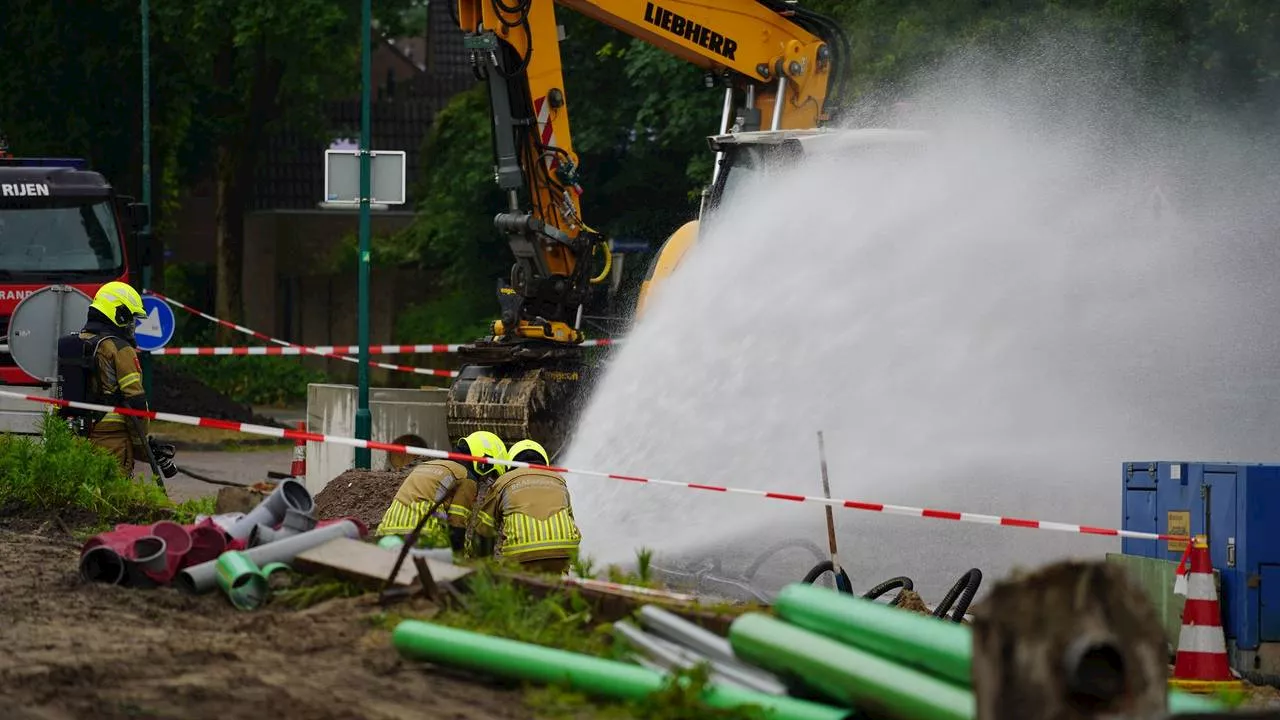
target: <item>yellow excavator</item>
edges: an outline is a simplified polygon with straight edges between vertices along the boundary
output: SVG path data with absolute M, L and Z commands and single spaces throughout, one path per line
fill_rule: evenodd
M 573 147 L 559 45 L 563 37 L 554 6 L 560 5 L 640 39 L 706 70 L 709 87 L 723 86 L 724 100 L 719 132 L 711 141 L 717 157 L 712 181 L 703 197 L 703 213 L 724 193 L 736 144 L 725 134 L 761 135 L 761 147 L 782 148 L 789 136 L 825 125 L 843 90 L 849 51 L 847 38 L 834 20 L 785 0 L 456 0 L 456 16 L 476 73 L 487 82 L 490 95 L 496 181 L 507 197 L 507 207 L 495 216 L 495 227 L 506 236 L 515 259 L 509 281 L 501 282 L 498 291 L 500 318 L 492 324 L 490 336 L 463 346 L 460 352 L 464 365 L 450 389 L 447 410 L 449 435 L 458 438 L 476 430 L 493 431 L 508 441 L 533 437 L 554 454 L 561 450 L 593 379 L 593 369 L 586 361 L 580 322 L 591 287 L 608 279 L 610 259 L 609 242 L 581 217 L 578 159 Z M 692 220 L 677 230 L 662 246 L 642 286 L 638 309 L 696 241 L 700 220 Z M 604 270 L 593 278 L 591 267 L 595 258 L 602 257 Z

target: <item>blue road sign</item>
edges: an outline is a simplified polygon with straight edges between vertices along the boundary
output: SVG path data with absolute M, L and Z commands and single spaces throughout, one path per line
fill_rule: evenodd
M 143 305 L 147 317 L 138 321 L 135 330 L 135 337 L 139 350 L 150 351 L 164 347 L 172 338 L 175 330 L 175 318 L 173 312 L 168 303 L 149 295 L 143 297 Z

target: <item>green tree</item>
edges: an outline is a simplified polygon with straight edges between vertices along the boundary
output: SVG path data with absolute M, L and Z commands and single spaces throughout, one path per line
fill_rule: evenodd
M 237 321 L 243 310 L 242 274 L 246 204 L 267 135 L 272 128 L 281 124 L 319 134 L 323 131 L 322 101 L 351 94 L 359 89 L 360 4 L 335 0 L 262 0 L 250 4 L 236 0 L 199 0 L 187 3 L 165 2 L 157 10 L 158 27 L 169 42 L 186 47 L 188 63 L 203 70 L 192 92 L 192 130 L 208 147 L 206 167 L 211 167 L 215 182 L 216 314 Z M 397 25 L 410 0 L 382 0 L 375 4 L 375 14 Z

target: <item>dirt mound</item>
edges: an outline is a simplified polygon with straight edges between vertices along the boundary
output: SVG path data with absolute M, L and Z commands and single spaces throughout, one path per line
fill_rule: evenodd
M 315 498 L 317 517 L 323 519 L 354 516 L 364 522 L 371 532 L 377 527 L 405 477 L 409 474 L 410 467 L 385 471 L 348 470 L 330 482 Z
M 78 544 L 63 534 L 61 539 L 6 530 L 13 525 L 0 519 L 0 563 L 7 569 L 0 577 L 0 635 L 0 706 L 4 717 L 18 720 L 160 718 L 224 720 L 230 708 L 252 709 L 251 714 L 281 720 L 387 720 L 407 718 L 530 718 L 518 690 L 483 684 L 475 678 L 402 660 L 391 646 L 389 631 L 374 627 L 379 609 L 375 595 L 331 600 L 301 612 L 270 605 L 253 612 L 237 612 L 219 592 L 190 597 L 170 588 L 140 590 L 81 583 L 76 574 Z
M 264 425 L 272 427 L 285 427 L 272 419 L 253 414 L 250 405 L 236 402 L 206 385 L 194 377 L 157 361 L 152 367 L 152 395 L 150 402 L 152 408 L 165 412 Z

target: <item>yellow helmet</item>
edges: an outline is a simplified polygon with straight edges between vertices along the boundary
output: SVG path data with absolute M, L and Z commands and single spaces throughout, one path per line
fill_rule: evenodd
M 549 465 L 549 457 L 542 445 L 535 441 L 530 439 L 524 439 L 511 446 L 508 452 L 509 459 L 516 459 L 521 452 L 528 451 L 535 451 L 542 459 L 542 464 Z
M 141 297 L 138 292 L 125 282 L 113 281 L 105 284 L 98 290 L 90 306 L 100 312 L 116 325 L 122 328 L 133 328 L 136 319 L 145 318 L 145 312 Z
M 467 447 L 467 454 L 476 457 L 489 457 L 495 459 L 504 460 L 508 459 L 505 443 L 495 434 L 487 431 L 476 431 L 465 437 L 461 442 Z M 506 467 L 472 461 L 473 468 L 478 476 L 495 475 L 500 475 Z

